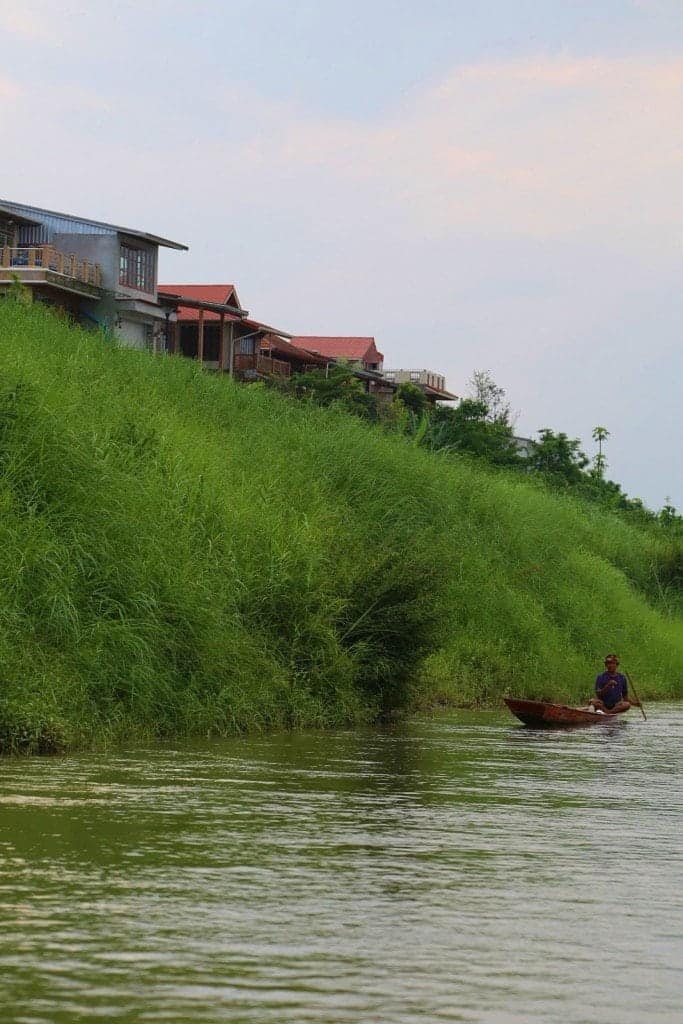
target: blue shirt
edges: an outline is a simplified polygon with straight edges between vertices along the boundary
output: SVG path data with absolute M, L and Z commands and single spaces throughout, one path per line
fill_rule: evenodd
M 596 677 L 595 690 L 596 694 L 603 702 L 608 709 L 613 708 L 619 701 L 628 699 L 627 694 L 627 679 L 623 674 L 617 673 L 612 677 L 609 672 L 606 671 Z M 611 681 L 611 686 L 607 686 Z M 600 692 L 604 688 L 604 692 Z

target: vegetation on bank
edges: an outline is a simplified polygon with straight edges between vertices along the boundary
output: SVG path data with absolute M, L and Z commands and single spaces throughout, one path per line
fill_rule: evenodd
M 133 737 L 226 733 L 279 726 L 333 725 L 370 719 L 383 709 L 444 701 L 475 703 L 497 700 L 502 693 L 576 700 L 586 695 L 606 649 L 617 649 L 644 698 L 680 696 L 683 650 L 677 570 L 681 547 L 563 495 L 548 494 L 518 475 L 496 472 L 443 452 L 434 454 L 339 410 L 293 401 L 260 385 L 238 385 L 179 358 L 153 358 L 72 327 L 43 308 L 6 300 L 0 311 L 0 749 L 47 751 Z
M 592 462 L 581 449 L 581 441 L 547 428 L 540 429 L 536 440 L 527 439 L 522 453 L 514 435 L 511 409 L 504 390 L 495 383 L 488 372 L 476 370 L 470 382 L 472 394 L 462 399 L 457 406 L 431 404 L 418 386 L 407 382 L 400 385 L 394 402 L 386 405 L 378 396 L 366 393 L 350 366 L 339 364 L 325 371 L 315 370 L 294 376 L 290 381 L 273 385 L 294 396 L 311 400 L 322 406 L 337 404 L 354 414 L 389 431 L 402 434 L 423 447 L 499 468 L 520 471 L 535 484 L 549 490 L 569 493 L 644 528 L 659 531 L 683 541 L 683 516 L 669 503 L 656 513 L 647 508 L 641 499 L 627 496 L 619 484 L 607 478 L 605 446 L 610 435 L 606 427 L 598 425 L 591 433 L 599 449 Z

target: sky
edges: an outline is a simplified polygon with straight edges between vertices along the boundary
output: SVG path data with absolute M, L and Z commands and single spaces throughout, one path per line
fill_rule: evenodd
M 506 391 L 522 437 L 546 427 L 581 439 L 586 454 L 594 456 L 593 427 L 607 427 L 607 474 L 656 511 L 669 500 L 683 510 L 681 455 L 683 166 L 683 0 L 297 0 L 106 0 L 0 0 L 0 195 L 7 199 L 121 224 L 183 242 L 190 252 L 161 251 L 160 282 L 233 283 L 250 315 L 296 335 L 373 335 L 388 368 L 426 368 L 445 374 L 450 391 L 466 396 L 474 370 L 487 370 Z

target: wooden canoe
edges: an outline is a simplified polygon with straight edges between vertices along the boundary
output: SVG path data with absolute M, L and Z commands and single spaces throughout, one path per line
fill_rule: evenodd
M 509 698 L 504 698 L 505 703 L 513 714 L 526 725 L 537 728 L 557 728 L 579 726 L 589 726 L 607 723 L 624 712 L 600 713 L 555 703 Z

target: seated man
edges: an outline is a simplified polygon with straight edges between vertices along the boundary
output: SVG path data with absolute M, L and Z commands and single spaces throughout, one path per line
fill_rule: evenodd
M 628 689 L 626 676 L 616 671 L 620 659 L 614 654 L 608 654 L 605 659 L 605 665 L 606 671 L 597 676 L 595 687 L 595 696 L 591 699 L 590 704 L 594 710 L 606 713 L 615 713 L 628 710 L 634 702 L 628 700 Z

